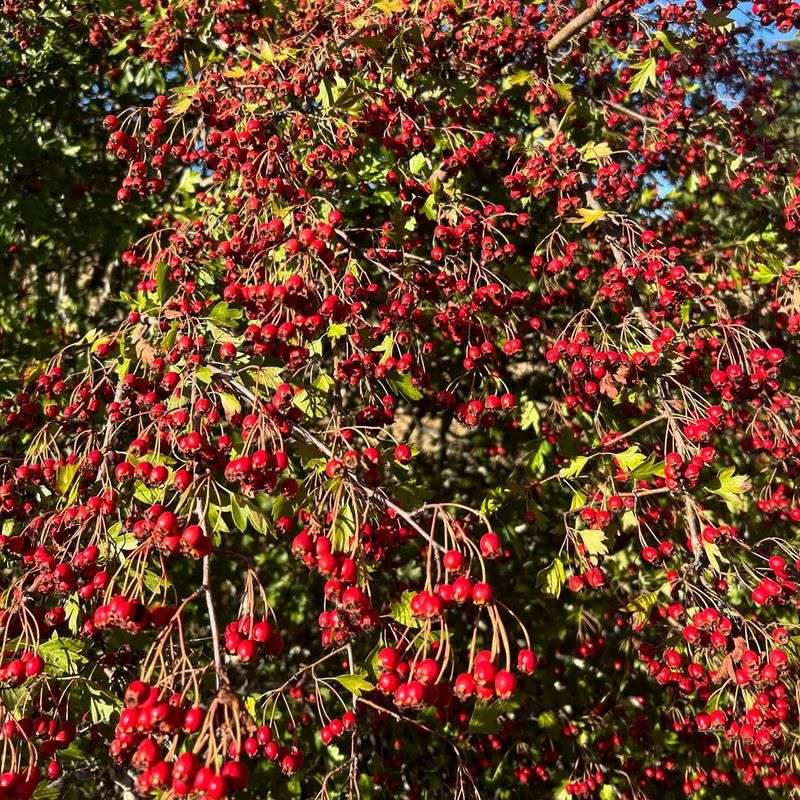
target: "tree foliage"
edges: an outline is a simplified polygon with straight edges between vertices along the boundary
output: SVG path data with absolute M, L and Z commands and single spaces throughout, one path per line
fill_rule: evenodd
M 532 4 L 516 0 L 162 1 L 65 6 L 51 16 L 35 0 L 5 0 L 9 56 L 31 79 L 13 83 L 3 170 L 29 163 L 47 190 L 6 200 L 3 214 L 56 220 L 28 256 L 50 273 L 110 262 L 109 248 L 125 235 L 123 311 L 26 369 L 14 395 L 0 406 L 3 762 L 0 797 L 381 797 L 787 797 L 798 788 L 798 521 L 800 268 L 797 130 L 798 51 L 784 35 L 800 22 L 800 6 L 784 2 Z M 67 207 L 64 192 L 86 164 L 92 176 L 81 205 Z M 60 102 L 58 81 L 77 74 Z

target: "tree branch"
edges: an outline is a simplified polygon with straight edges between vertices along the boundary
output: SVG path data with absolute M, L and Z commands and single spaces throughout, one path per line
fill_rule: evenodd
M 202 587 L 205 597 L 212 640 L 216 685 L 218 690 L 223 682 L 227 683 L 227 678 L 224 668 L 219 630 L 211 588 L 210 555 L 205 555 L 202 562 Z M 203 533 L 207 535 L 205 520 L 205 513 L 202 502 L 198 496 L 196 503 L 196 511 L 198 518 L 198 524 L 203 528 Z
M 598 0 L 595 4 L 588 7 L 565 25 L 551 37 L 546 46 L 548 52 L 554 52 L 564 44 L 571 38 L 596 19 L 614 0 Z

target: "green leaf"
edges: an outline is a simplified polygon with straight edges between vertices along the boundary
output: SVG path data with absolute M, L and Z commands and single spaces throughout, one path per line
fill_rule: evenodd
M 115 367 L 115 372 L 117 375 L 119 380 L 122 381 L 126 377 L 130 370 L 131 362 L 131 358 L 121 358 Z
M 78 665 L 88 663 L 88 658 L 82 653 L 86 643 L 82 640 L 58 636 L 58 634 L 54 634 L 51 638 L 39 646 L 38 653 L 44 660 L 51 672 L 60 675 L 76 672 Z
M 164 589 L 168 587 L 170 583 L 169 577 L 165 575 L 150 569 L 146 569 L 142 577 L 143 582 L 148 591 L 155 595 L 159 593 Z
M 555 712 L 550 709 L 539 714 L 536 720 L 538 726 L 544 730 L 552 733 L 556 731 L 559 725 L 558 717 Z
M 210 311 L 207 318 L 220 327 L 225 328 L 233 328 L 242 316 L 242 309 L 238 308 L 233 308 L 226 302 L 222 301 L 215 304 Z
M 570 505 L 570 512 L 576 511 L 582 508 L 586 505 L 588 499 L 585 493 L 577 491 L 573 493 Z
M 522 404 L 521 408 L 520 429 L 525 430 L 532 428 L 538 435 L 541 416 L 536 404 L 530 400 L 525 400 Z
M 125 531 L 121 522 L 116 522 L 107 529 L 106 534 L 109 540 L 118 551 L 128 551 L 136 549 L 140 543 L 132 533 Z
M 630 473 L 647 460 L 647 457 L 639 451 L 638 447 L 634 445 L 628 448 L 621 453 L 615 455 L 616 460 L 624 471 Z
M 292 506 L 284 497 L 280 495 L 274 498 L 270 511 L 273 520 L 277 521 L 281 516 L 292 513 Z
M 203 366 L 196 369 L 195 374 L 196 379 L 202 383 L 209 384 L 213 377 L 213 372 L 211 368 L 207 366 Z
M 558 474 L 560 478 L 574 478 L 579 476 L 588 462 L 590 457 L 584 456 L 578 456 L 571 460 L 568 465 L 561 469 Z
M 412 401 L 416 401 L 421 399 L 423 395 L 412 383 L 410 373 L 403 373 L 400 377 L 390 378 L 389 383 L 395 390 L 399 392 L 408 399 Z
M 545 439 L 541 439 L 538 443 L 529 463 L 529 467 L 533 474 L 539 477 L 543 476 L 547 469 L 547 458 L 552 451 L 553 447 L 550 442 Z
M 472 734 L 490 734 L 499 732 L 500 728 L 499 713 L 494 704 L 476 703 L 474 710 L 469 722 L 468 732 Z
M 721 29 L 724 33 L 728 28 L 732 29 L 735 24 L 734 20 L 728 16 L 723 12 L 716 12 L 710 9 L 703 14 L 703 19 L 710 28 Z
M 122 702 L 116 697 L 90 684 L 88 688 L 89 694 L 89 706 L 91 718 L 93 723 L 108 723 L 112 718 L 122 707 Z
M 435 222 L 438 217 L 436 209 L 436 203 L 435 194 L 431 193 L 428 197 L 420 210 L 423 215 L 428 219 Z
M 504 503 L 511 491 L 507 486 L 498 486 L 490 489 L 486 496 L 482 500 L 480 508 L 481 513 L 488 514 L 496 512 Z
M 606 543 L 606 535 L 602 530 L 596 529 L 585 529 L 578 532 L 586 549 L 591 555 L 605 555 L 609 552 Z
M 560 594 L 561 590 L 566 579 L 564 565 L 560 559 L 556 558 L 551 564 L 538 572 L 536 582 L 537 586 L 544 594 L 557 598 Z
M 655 57 L 650 57 L 634 65 L 635 72 L 630 83 L 630 89 L 631 93 L 641 92 L 646 88 L 648 84 L 657 85 L 657 63 Z
M 779 262 L 774 262 L 769 264 L 765 263 L 757 263 L 750 276 L 752 280 L 761 285 L 766 285 L 770 283 L 774 280 L 780 277 L 783 271 L 783 264 Z
M 394 345 L 394 338 L 393 334 L 387 334 L 378 345 L 372 348 L 372 352 L 379 352 L 383 354 L 379 363 L 383 364 L 387 360 L 392 356 Z
M 661 30 L 660 31 L 656 31 L 654 35 L 657 40 L 660 41 L 669 54 L 674 54 L 678 53 L 681 51 L 673 45 L 665 31 Z
M 149 487 L 142 482 L 136 481 L 134 492 L 134 497 L 143 503 L 149 505 L 162 502 L 165 494 L 165 486 L 155 487 Z
M 282 382 L 280 377 L 283 371 L 283 367 L 271 366 L 261 367 L 249 371 L 248 375 L 250 379 L 255 385 L 262 386 L 267 388 L 274 389 Z
M 68 597 L 64 604 L 65 615 L 65 619 L 68 629 L 73 636 L 77 634 L 79 628 L 80 610 L 80 605 L 77 598 L 77 595 L 73 594 Z
M 163 305 L 168 293 L 168 282 L 167 277 L 169 268 L 166 262 L 160 262 L 157 267 L 156 272 L 156 281 L 157 287 L 156 291 L 159 304 Z
M 330 85 L 327 80 L 324 79 L 319 82 L 319 92 L 318 97 L 323 108 L 330 108 L 334 103 L 334 98 L 331 86 Z
M 325 394 L 329 393 L 330 391 L 336 384 L 333 378 L 327 372 L 320 372 L 315 378 L 312 385 L 321 392 Z
M 643 480 L 655 477 L 664 477 L 665 461 L 656 461 L 655 455 L 651 454 L 646 461 L 630 473 L 629 479 L 634 480 Z
M 620 519 L 620 526 L 623 531 L 627 533 L 638 529 L 638 516 L 631 510 L 626 510 Z
M 230 500 L 230 506 L 231 516 L 236 527 L 242 532 L 246 530 L 248 522 L 248 513 L 247 508 L 239 504 L 235 495 L 232 494 Z
M 600 789 L 599 796 L 599 800 L 615 800 L 618 796 L 616 788 L 610 783 L 604 783 Z
M 258 705 L 262 695 L 255 694 L 251 694 L 244 697 L 244 705 L 246 710 L 253 720 L 258 719 Z
M 336 108 L 343 109 L 354 109 L 359 105 L 360 97 L 356 90 L 356 84 L 352 81 L 344 87 L 337 94 L 334 104 Z
M 32 796 L 32 800 L 58 800 L 62 796 L 61 792 L 62 788 L 58 783 L 45 783 L 43 782 L 38 785 Z
M 332 549 L 336 552 L 342 552 L 347 549 L 356 531 L 355 520 L 352 509 L 347 505 L 341 505 L 337 510 L 333 526 L 331 542 Z
M 658 601 L 658 592 L 646 592 L 636 598 L 625 607 L 624 611 L 633 614 L 632 623 L 634 628 L 640 628 L 646 623 L 653 608 Z
M 391 606 L 390 613 L 391 618 L 400 624 L 407 627 L 420 627 L 420 624 L 411 612 L 410 603 L 416 593 L 412 591 L 405 591 L 397 601 Z
M 132 38 L 132 34 L 128 33 L 117 41 L 108 51 L 108 55 L 117 55 L 126 51 L 127 49 L 129 40 Z
M 336 676 L 332 678 L 357 697 L 364 692 L 368 692 L 374 689 L 374 685 L 367 680 L 362 673 L 355 673 Z
M 302 411 L 305 416 L 311 419 L 321 419 L 327 416 L 328 410 L 325 400 L 325 394 L 317 390 L 309 391 L 305 389 L 293 396 L 293 404 Z
M 744 508 L 744 501 L 742 497 L 751 487 L 751 482 L 746 476 L 740 475 L 735 475 L 735 467 L 728 467 L 719 471 L 717 478 L 717 486 L 713 487 L 709 487 L 709 491 L 722 498 L 731 511 L 736 511 Z
M 480 734 L 497 733 L 500 729 L 500 718 L 519 707 L 519 702 L 514 700 L 487 703 L 476 703 L 468 728 L 469 733 Z
M 409 169 L 412 174 L 416 175 L 422 172 L 422 171 L 427 164 L 427 159 L 423 153 L 416 153 L 409 161 Z
M 706 556 L 713 571 L 718 574 L 722 572 L 719 561 L 727 562 L 727 559 L 723 555 L 718 545 L 714 542 L 709 542 L 702 538 L 702 545 Z
M 208 530 L 215 534 L 231 532 L 225 520 L 222 512 L 230 510 L 228 507 L 222 507 L 212 503 L 207 507 L 206 518 Z

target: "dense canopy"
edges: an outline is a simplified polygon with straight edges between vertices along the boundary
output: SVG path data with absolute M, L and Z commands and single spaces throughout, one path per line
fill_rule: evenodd
M 0 234 L 8 286 L 1 307 L 5 399 L 0 401 L 0 799 L 57 798 L 567 798 L 787 797 L 800 789 L 800 534 L 800 204 L 798 3 L 463 0 L 97 0 L 3 0 L 0 4 L 0 177 Z

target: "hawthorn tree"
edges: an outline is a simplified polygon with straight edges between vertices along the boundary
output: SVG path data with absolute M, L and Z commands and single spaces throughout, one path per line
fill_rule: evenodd
M 0 266 L 3 276 L 3 292 L 0 301 L 0 392 L 15 388 L 21 365 L 34 358 L 47 359 L 58 348 L 99 323 L 122 317 L 116 293 L 134 282 L 117 258 L 128 242 L 140 235 L 142 224 L 156 209 L 155 197 L 122 206 L 116 201 L 118 166 L 107 148 L 107 135 L 101 121 L 111 111 L 138 103 L 166 90 L 168 76 L 157 66 L 145 61 L 118 62 L 109 48 L 93 46 L 90 40 L 91 18 L 75 14 L 74 5 L 63 0 L 51 0 L 47 3 L 0 3 L 0 183 Z M 180 203 L 183 197 L 179 191 L 171 200 Z
M 120 296 L 127 315 L 33 366 L 0 416 L 2 798 L 179 797 L 632 798 L 790 796 L 800 788 L 799 548 L 800 364 L 792 346 L 800 329 L 800 181 L 796 118 L 800 57 L 785 35 L 800 23 L 800 4 L 783 2 L 528 4 L 513 0 L 211 0 L 144 0 L 137 6 L 109 1 L 68 7 L 70 21 L 102 63 L 155 71 L 168 89 L 104 117 L 109 150 L 120 162 L 119 204 L 150 198 L 159 211 L 120 257 L 136 287 Z M 16 24 L 49 25 L 37 0 L 5 0 L 2 15 Z

